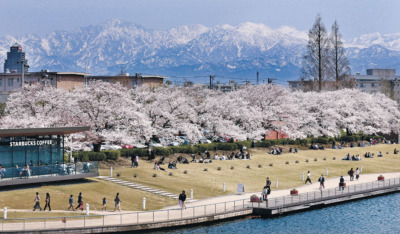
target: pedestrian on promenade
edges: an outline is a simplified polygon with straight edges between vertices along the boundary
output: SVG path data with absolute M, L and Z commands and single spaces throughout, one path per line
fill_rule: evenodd
M 312 183 L 310 178 L 311 174 L 310 171 L 308 171 L 307 178 L 305 182 L 306 185 L 308 181 L 309 182 L 310 182 L 311 185 Z
M 69 205 L 68 210 L 72 209 L 72 211 L 75 211 L 74 207 L 73 196 L 74 195 L 70 195 L 69 201 Z
M 78 196 L 78 199 L 77 204 L 78 204 L 76 208 L 74 209 L 79 209 L 77 208 L 81 209 L 82 212 L 83 210 L 83 204 L 82 197 L 82 193 L 80 192 Z
M 264 186 L 262 193 L 263 200 L 266 201 L 267 201 L 267 198 L 269 190 L 267 186 Z
M 350 181 L 353 181 L 354 179 L 354 171 L 352 167 L 348 173 L 350 177 Z
M 44 208 L 44 212 L 48 206 L 49 210 L 50 211 L 51 211 L 50 202 L 50 197 L 49 193 L 46 193 L 46 197 L 45 202 L 46 203 Z
M 33 212 L 34 211 L 38 208 L 40 209 L 40 212 L 42 210 L 40 204 L 40 197 L 38 192 L 36 192 L 36 195 L 34 199 L 35 204 L 33 208 Z
M 103 204 L 102 211 L 106 211 L 106 205 L 107 201 L 105 196 L 102 201 L 102 206 Z
M 320 190 L 322 190 L 322 188 L 325 189 L 324 185 L 325 179 L 322 173 L 321 176 L 318 180 L 320 183 Z
M 184 203 L 186 199 L 186 195 L 184 189 L 181 194 L 179 196 L 179 205 L 182 209 L 184 208 L 186 209 L 185 203 Z
M 117 209 L 117 207 L 119 211 L 121 211 L 120 204 L 121 201 L 119 197 L 119 193 L 117 193 L 115 199 L 114 198 L 115 204 L 115 210 L 114 211 L 118 210 Z
M 268 176 L 266 179 L 266 186 L 270 192 L 271 182 L 269 178 Z
M 344 181 L 345 181 L 342 175 L 340 178 L 339 187 L 339 191 L 342 191 L 340 190 L 344 191 Z
M 359 168 L 356 168 L 355 174 L 356 176 L 356 180 L 358 180 L 360 175 L 360 171 Z

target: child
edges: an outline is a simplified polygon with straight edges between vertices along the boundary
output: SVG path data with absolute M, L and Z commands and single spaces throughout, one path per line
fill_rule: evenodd
M 70 195 L 69 201 L 69 205 L 70 205 L 68 208 L 69 211 L 70 209 L 71 207 L 74 212 L 75 210 L 74 208 L 73 195 Z
M 105 211 L 106 209 L 106 205 L 107 201 L 105 196 L 103 199 L 103 203 L 102 201 L 103 206 L 102 211 Z

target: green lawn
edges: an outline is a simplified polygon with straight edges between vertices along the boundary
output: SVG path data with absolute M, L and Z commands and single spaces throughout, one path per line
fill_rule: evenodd
M 191 188 L 194 190 L 194 195 L 195 199 L 200 199 L 227 194 L 235 194 L 238 183 L 244 183 L 246 192 L 255 191 L 260 191 L 265 184 L 265 179 L 268 175 L 274 184 L 278 178 L 280 189 L 296 187 L 302 185 L 302 173 L 306 174 L 309 169 L 312 174 L 311 180 L 316 181 L 322 173 L 325 173 L 327 167 L 329 171 L 328 178 L 347 174 L 351 167 L 355 169 L 363 165 L 363 173 L 373 173 L 396 172 L 400 170 L 400 155 L 393 155 L 394 148 L 400 148 L 399 145 L 389 145 L 381 144 L 381 145 L 359 148 L 348 148 L 340 150 L 334 150 L 330 149 L 322 150 L 300 150 L 298 154 L 290 153 L 285 153 L 281 155 L 271 155 L 267 153 L 266 149 L 251 149 L 252 160 L 240 160 L 214 161 L 210 164 L 190 163 L 192 164 L 178 164 L 178 169 L 166 172 L 153 170 L 153 163 L 149 163 L 145 161 L 139 161 L 139 168 L 119 167 L 114 169 L 115 174 L 120 173 L 122 179 L 128 180 L 152 187 L 179 194 L 181 190 L 186 190 L 188 195 Z M 348 153 L 353 154 L 360 154 L 362 161 L 344 161 L 340 160 Z M 380 158 L 366 159 L 362 156 L 365 152 L 369 152 L 377 154 L 381 150 L 385 157 Z M 109 169 L 104 169 L 100 170 L 100 175 L 110 175 Z M 222 187 L 225 181 L 227 190 L 224 194 Z M 173 172 L 172 176 L 168 176 L 168 172 Z M 158 177 L 152 177 L 155 172 Z M 297 159 L 300 163 L 295 163 Z M 163 166 L 167 169 L 167 164 Z M 187 174 L 183 174 L 186 169 Z M 136 179 L 132 176 L 136 174 Z M 170 161 L 167 157 L 166 162 Z M 336 160 L 332 159 L 336 156 Z M 308 164 L 305 160 L 309 160 Z M 273 166 L 269 166 L 272 162 Z M 233 165 L 234 169 L 230 169 Z M 221 166 L 221 170 L 217 169 Z

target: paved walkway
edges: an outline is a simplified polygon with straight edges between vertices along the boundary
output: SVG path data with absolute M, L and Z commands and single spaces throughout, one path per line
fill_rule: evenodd
M 59 218 L 54 219 L 50 218 L 29 220 L 25 220 L 25 222 L 13 220 L 1 220 L 1 230 L 8 231 L 15 231 L 28 229 L 32 229 L 67 228 L 73 228 L 107 226 L 134 225 L 143 223 L 162 222 L 173 220 L 180 220 L 184 218 L 188 218 L 203 217 L 211 215 L 219 214 L 223 212 L 231 212 L 249 208 L 246 207 L 253 205 L 249 202 L 249 196 L 256 193 L 259 197 L 262 192 L 252 192 L 238 195 L 230 195 L 195 201 L 187 204 L 187 209 L 181 209 L 177 206 L 167 207 L 161 210 L 154 211 L 140 212 L 127 211 L 119 212 L 111 212 L 91 211 L 91 213 L 102 216 L 92 216 L 81 218 L 68 217 L 66 222 Z M 350 181 L 348 176 L 344 177 L 348 186 L 364 183 L 377 181 L 378 174 L 361 174 L 360 180 Z M 299 194 L 316 191 L 319 191 L 319 182 L 305 185 L 298 187 Z M 278 190 L 273 189 L 269 198 L 288 196 L 290 189 Z M 325 182 L 326 189 L 334 188 L 338 187 L 339 177 L 327 179 Z M 396 173 L 384 173 L 385 179 L 386 180 L 400 177 L 400 172 Z M 56 211 L 59 212 L 66 212 L 64 211 Z
M 187 207 L 218 203 L 231 201 L 243 199 L 248 199 L 253 193 L 261 197 L 261 191 L 258 192 L 250 192 L 239 194 L 223 196 L 206 199 L 202 200 L 198 200 L 187 204 Z M 370 174 L 360 174 L 359 180 L 350 181 L 349 176 L 344 176 L 347 186 L 352 185 L 370 182 L 376 181 L 379 175 L 383 175 L 387 179 L 395 178 L 400 177 L 400 172 L 396 172 L 394 173 Z M 271 193 L 267 198 L 273 198 L 285 196 L 289 195 L 291 189 L 286 189 L 280 190 L 274 189 L 275 185 L 272 177 Z M 316 181 L 312 184 L 308 184 L 295 188 L 298 190 L 299 194 L 308 192 L 319 191 L 319 183 L 320 182 Z M 339 181 L 339 177 L 333 177 L 325 180 L 325 189 L 328 189 L 338 187 Z M 164 209 L 178 208 L 177 204 L 176 206 L 170 206 Z

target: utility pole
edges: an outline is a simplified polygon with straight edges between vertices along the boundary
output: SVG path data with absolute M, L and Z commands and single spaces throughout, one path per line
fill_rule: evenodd
M 257 85 L 259 85 L 259 72 L 257 70 Z
M 215 76 L 216 75 L 210 75 L 210 91 L 212 88 L 212 82 Z

